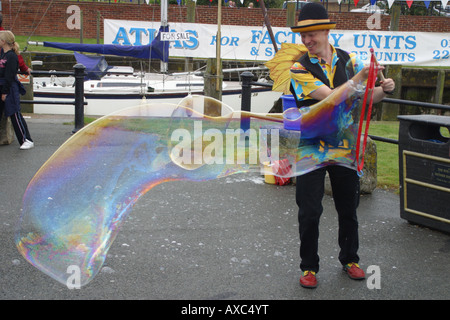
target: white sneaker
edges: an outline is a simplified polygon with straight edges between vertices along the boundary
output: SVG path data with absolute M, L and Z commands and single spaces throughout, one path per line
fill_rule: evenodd
M 27 138 L 25 141 L 20 147 L 21 150 L 25 150 L 30 149 L 34 147 L 34 143 L 33 142 L 28 140 Z

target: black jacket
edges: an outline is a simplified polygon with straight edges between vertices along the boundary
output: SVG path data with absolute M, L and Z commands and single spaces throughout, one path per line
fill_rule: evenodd
M 10 116 L 17 112 L 20 112 L 20 95 L 25 93 L 26 91 L 22 84 L 17 78 L 18 64 L 19 66 L 17 54 L 12 50 L 5 53 L 2 51 L 0 55 L 0 94 L 7 94 L 6 101 L 3 102 L 0 98 L 0 103 L 4 103 L 5 108 L 4 111 L 6 117 Z

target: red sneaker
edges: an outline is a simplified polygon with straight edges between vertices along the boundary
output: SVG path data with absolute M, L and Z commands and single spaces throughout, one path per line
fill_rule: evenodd
M 315 272 L 306 270 L 308 271 L 304 271 L 303 275 L 300 278 L 300 284 L 302 287 L 309 288 L 313 288 L 317 287 L 317 280 L 315 274 Z
M 361 280 L 365 278 L 365 274 L 363 270 L 361 269 L 357 263 L 349 263 L 345 265 L 343 269 L 347 272 L 348 276 L 352 279 L 359 280 Z

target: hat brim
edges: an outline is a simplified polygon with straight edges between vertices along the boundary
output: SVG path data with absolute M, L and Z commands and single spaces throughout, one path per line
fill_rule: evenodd
M 318 23 L 291 27 L 291 29 L 292 31 L 297 33 L 304 32 L 314 31 L 318 30 L 335 29 L 336 25 L 336 23 L 334 22 L 327 22 L 325 23 Z

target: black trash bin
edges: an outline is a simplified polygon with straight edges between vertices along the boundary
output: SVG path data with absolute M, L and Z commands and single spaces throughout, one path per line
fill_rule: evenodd
M 410 222 L 447 232 L 450 232 L 450 139 L 440 132 L 445 131 L 450 131 L 450 117 L 446 116 L 424 115 L 414 115 L 412 116 L 397 116 L 400 122 L 399 133 L 399 164 L 400 194 L 400 216 Z

